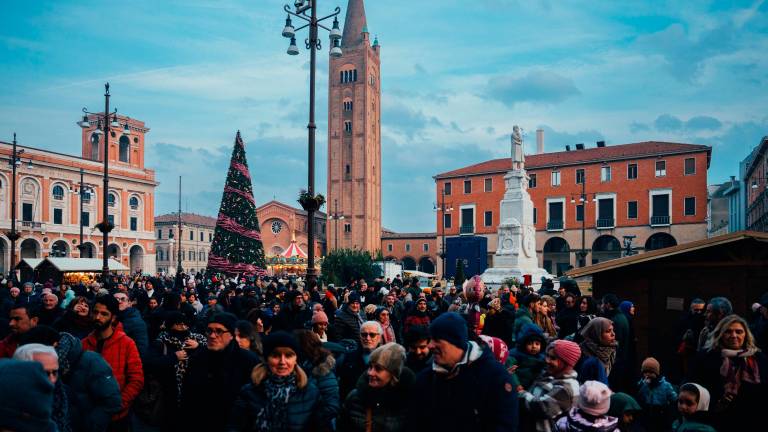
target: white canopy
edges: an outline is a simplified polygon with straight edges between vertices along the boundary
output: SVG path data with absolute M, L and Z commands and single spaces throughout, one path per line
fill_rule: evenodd
M 28 265 L 33 269 L 34 269 L 45 259 L 35 258 L 23 258 L 20 262 L 24 262 Z
M 408 275 L 412 277 L 414 276 L 418 277 L 422 277 L 431 278 L 436 276 L 433 274 L 423 272 L 414 270 L 403 270 L 403 273 Z
M 102 258 L 80 258 L 58 257 L 48 257 L 44 259 L 49 262 L 58 270 L 62 272 L 97 272 L 102 270 L 103 262 Z M 130 269 L 117 261 L 110 258 L 108 261 L 108 266 L 110 271 L 127 271 Z M 42 262 L 43 260 L 38 260 Z

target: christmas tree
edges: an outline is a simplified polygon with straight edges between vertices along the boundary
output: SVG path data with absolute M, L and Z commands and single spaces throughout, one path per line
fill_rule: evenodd
M 266 274 L 265 258 L 250 176 L 246 158 L 244 145 L 239 130 L 236 136 L 235 143 L 226 180 L 206 272 L 209 276 L 215 273 L 223 273 L 229 275 L 262 275 Z

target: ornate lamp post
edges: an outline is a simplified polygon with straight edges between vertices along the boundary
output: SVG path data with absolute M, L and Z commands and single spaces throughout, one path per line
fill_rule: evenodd
M 16 214 L 17 210 L 16 191 L 16 174 L 17 166 L 21 166 L 21 160 L 19 156 L 25 151 L 22 149 L 18 151 L 17 146 L 16 133 L 13 134 L 12 153 L 9 162 L 12 168 L 12 173 L 11 182 L 12 186 L 11 205 L 11 229 L 5 233 L 11 242 L 10 261 L 10 269 L 9 274 L 15 275 L 16 242 L 20 237 L 20 235 L 16 229 Z
M 102 156 L 104 165 L 102 199 L 103 209 L 102 221 L 95 226 L 103 233 L 103 255 L 102 278 L 106 284 L 109 273 L 108 256 L 109 233 L 115 226 L 109 222 L 108 215 L 109 179 L 108 173 L 109 165 L 109 149 L 110 127 L 115 128 L 120 128 L 116 109 L 110 113 L 109 104 L 110 95 L 109 88 L 109 83 L 105 83 L 105 108 L 103 113 L 97 113 L 89 112 L 87 108 L 83 108 L 84 115 L 83 120 L 77 123 L 85 130 L 91 127 L 90 115 L 97 120 L 97 127 L 92 133 L 98 137 L 103 135 L 104 139 L 104 148 Z M 123 134 L 127 135 L 131 134 L 127 121 L 123 126 Z
M 586 206 L 588 195 L 586 192 L 586 175 L 582 180 L 582 190 L 579 196 L 579 205 L 582 205 L 582 216 L 581 239 L 581 249 L 576 252 L 579 267 L 583 267 L 586 266 L 586 257 L 588 253 L 585 244 L 586 218 Z M 573 205 L 576 202 L 575 197 L 572 196 L 570 201 Z M 593 202 L 596 202 L 596 198 L 593 198 Z
M 90 201 L 90 196 L 93 191 L 92 186 L 84 184 L 84 169 L 80 167 L 80 180 L 77 188 L 71 188 L 70 192 L 74 193 L 78 193 L 79 197 L 79 237 L 79 241 L 77 248 L 79 251 L 79 257 L 82 258 L 85 251 L 84 238 L 84 234 L 83 232 L 84 228 L 82 219 L 84 202 L 86 197 L 88 197 Z
M 445 185 L 441 191 L 441 201 L 440 206 L 435 205 L 434 208 L 435 211 L 439 211 L 441 215 L 441 223 L 440 221 L 441 230 L 442 244 L 440 253 L 437 255 L 441 258 L 442 268 L 442 278 L 445 278 L 446 267 L 446 263 L 445 258 L 446 258 L 445 233 L 445 213 L 454 209 L 450 205 L 446 207 L 445 200 Z
M 316 131 L 315 116 L 315 95 L 316 51 L 321 48 L 321 43 L 318 37 L 318 29 L 322 28 L 330 32 L 330 39 L 332 46 L 329 53 L 331 57 L 340 57 L 342 54 L 340 46 L 340 40 L 342 36 L 336 16 L 342 11 L 337 6 L 333 14 L 317 19 L 317 0 L 296 0 L 294 3 L 295 13 L 288 4 L 283 7 L 288 16 L 282 35 L 291 40 L 287 53 L 291 55 L 299 55 L 295 37 L 296 32 L 305 28 L 309 27 L 309 36 L 305 41 L 305 46 L 310 52 L 309 122 L 308 127 L 308 185 L 306 193 L 310 197 L 315 197 L 314 176 L 315 152 L 315 135 Z M 319 210 L 323 196 L 317 196 L 321 199 L 313 199 L 300 201 L 307 212 L 308 228 L 308 249 L 307 281 L 316 281 L 314 234 L 315 226 L 314 212 Z M 292 16 L 308 22 L 301 27 L 294 29 L 291 20 Z M 330 18 L 334 18 L 333 27 L 330 29 L 319 23 Z

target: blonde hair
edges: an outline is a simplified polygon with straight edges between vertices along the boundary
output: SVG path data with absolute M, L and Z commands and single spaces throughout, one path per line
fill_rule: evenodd
M 707 350 L 719 349 L 722 348 L 721 340 L 726 331 L 731 324 L 736 323 L 740 324 L 744 328 L 745 332 L 744 349 L 760 351 L 755 344 L 754 336 L 751 332 L 748 324 L 743 318 L 735 314 L 731 314 L 723 318 L 709 335 L 704 347 Z

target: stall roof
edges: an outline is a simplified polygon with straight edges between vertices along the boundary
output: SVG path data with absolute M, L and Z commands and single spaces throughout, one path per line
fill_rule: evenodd
M 17 265 L 16 267 L 23 262 L 30 266 L 33 270 L 34 269 L 45 259 L 35 258 L 23 258 Z
M 103 260 L 100 258 L 75 258 L 49 257 L 45 259 L 49 262 L 58 270 L 62 272 L 97 272 L 102 270 Z M 130 269 L 114 259 L 108 259 L 109 271 L 127 271 Z M 38 260 L 42 262 L 44 260 Z
M 690 252 L 697 250 L 747 239 L 755 239 L 759 241 L 768 242 L 768 233 L 749 231 L 741 231 L 701 240 L 661 249 L 651 251 L 636 255 L 629 256 L 606 261 L 586 267 L 573 269 L 565 273 L 568 276 L 574 278 L 590 275 L 606 270 L 614 269 L 662 258 Z
M 423 272 L 414 270 L 403 270 L 403 274 L 407 274 L 411 277 L 415 276 L 418 277 L 422 277 L 431 278 L 436 276 L 433 274 Z

